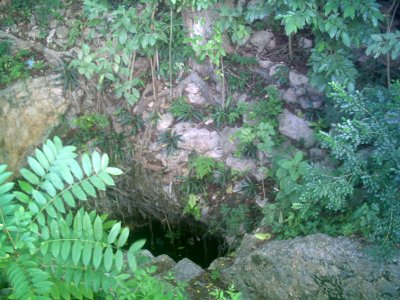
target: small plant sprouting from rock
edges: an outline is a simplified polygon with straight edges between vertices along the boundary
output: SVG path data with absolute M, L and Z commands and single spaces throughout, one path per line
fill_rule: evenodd
M 162 144 L 163 149 L 164 148 L 167 155 L 173 155 L 179 148 L 178 144 L 179 142 L 183 142 L 182 135 L 180 135 L 174 132 L 169 131 L 165 131 L 160 134 L 158 141 L 158 143 Z
M 186 121 L 191 122 L 194 120 L 201 121 L 202 119 L 202 115 L 200 111 L 196 109 L 190 104 L 186 101 L 184 97 L 181 97 L 177 98 L 173 101 L 171 106 L 170 111 L 173 116 L 173 117 L 177 119 L 177 121 Z

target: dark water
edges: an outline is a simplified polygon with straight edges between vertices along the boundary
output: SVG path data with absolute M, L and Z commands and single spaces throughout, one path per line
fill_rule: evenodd
M 148 220 L 143 222 L 145 226 L 131 230 L 130 237 L 131 242 L 140 239 L 147 239 L 144 248 L 150 251 L 155 256 L 162 254 L 166 254 L 175 260 L 178 261 L 186 257 L 194 262 L 204 268 L 208 267 L 211 262 L 218 257 L 225 255 L 227 251 L 225 242 L 223 238 L 217 236 L 211 235 L 207 232 L 207 227 L 201 224 L 189 225 L 185 223 L 173 226 L 169 226 L 156 220 Z

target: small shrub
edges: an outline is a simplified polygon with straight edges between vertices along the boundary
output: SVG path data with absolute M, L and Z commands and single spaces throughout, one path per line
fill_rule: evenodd
M 177 121 L 186 121 L 191 122 L 194 120 L 200 121 L 202 120 L 202 116 L 201 112 L 196 109 L 185 100 L 185 98 L 181 97 L 176 99 L 172 102 L 172 104 L 170 110 L 170 111 L 173 116 L 173 117 L 177 119 Z
M 181 137 L 183 136 L 178 134 L 174 132 L 168 131 L 166 131 L 161 133 L 158 139 L 158 143 L 162 144 L 162 146 L 167 154 L 168 155 L 173 155 L 179 148 L 178 143 L 183 141 Z
M 205 177 L 209 177 L 212 173 L 213 170 L 216 166 L 216 162 L 213 158 L 206 156 L 199 155 L 192 158 L 189 161 L 189 168 L 190 170 L 194 170 L 195 177 L 198 179 L 205 179 Z
M 199 204 L 199 196 L 193 194 L 189 194 L 189 198 L 184 208 L 183 213 L 186 214 L 192 215 L 196 220 L 200 220 L 201 216 L 201 214 Z
M 249 178 L 248 176 L 241 180 L 240 185 L 240 189 L 243 194 L 247 197 L 251 198 L 256 197 L 260 190 L 260 186 L 258 182 L 250 177 Z

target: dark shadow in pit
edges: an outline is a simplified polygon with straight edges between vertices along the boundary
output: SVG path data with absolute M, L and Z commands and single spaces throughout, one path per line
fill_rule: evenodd
M 227 253 L 227 245 L 225 241 L 222 237 L 209 234 L 208 227 L 201 223 L 193 221 L 187 222 L 182 222 L 178 225 L 168 225 L 165 221 L 164 223 L 157 220 L 136 220 L 135 224 L 142 224 L 140 225 L 131 225 L 130 244 L 139 239 L 147 239 L 144 248 L 150 251 L 155 256 L 166 254 L 176 261 L 178 261 L 186 257 L 203 268 L 207 268 L 213 260 Z

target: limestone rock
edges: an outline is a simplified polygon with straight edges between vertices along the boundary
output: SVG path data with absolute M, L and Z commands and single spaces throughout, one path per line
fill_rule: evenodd
M 192 82 L 188 83 L 184 90 L 185 90 L 187 97 L 188 102 L 192 104 L 202 105 L 206 103 L 207 102 L 205 98 L 203 96 L 199 86 Z
M 298 73 L 294 71 L 290 71 L 289 74 L 289 78 L 291 85 L 297 87 L 295 86 L 300 86 L 305 84 L 308 83 L 308 79 L 305 75 L 301 74 Z
M 263 60 L 258 60 L 258 65 L 263 68 L 268 70 L 272 67 L 274 63 L 270 60 L 269 59 L 265 59 Z
M 179 280 L 187 282 L 196 277 L 197 277 L 203 273 L 204 271 L 202 268 L 190 260 L 186 258 L 185 258 L 181 260 L 171 269 L 174 274 L 177 280 Z
M 248 300 L 256 299 L 275 300 L 298 299 L 324 300 L 333 299 L 400 299 L 400 254 L 397 250 L 396 259 L 386 263 L 370 257 L 364 252 L 361 243 L 346 237 L 333 238 L 322 234 L 318 234 L 305 237 L 300 237 L 290 240 L 276 240 L 262 244 L 254 250 L 245 245 L 236 250 L 237 257 L 233 265 L 221 270 L 222 279 L 226 282 L 233 282 Z M 245 238 L 243 243 L 250 244 Z
M 307 38 L 301 37 L 298 42 L 299 46 L 304 49 L 309 49 L 313 47 L 313 41 Z
M 305 120 L 293 114 L 289 111 L 286 108 L 283 113 L 279 117 L 279 132 L 285 136 L 289 137 L 289 138 L 298 142 L 303 142 L 306 147 L 311 147 L 314 143 L 314 138 L 312 129 L 308 125 Z
M 204 128 L 198 128 L 194 125 L 186 122 L 182 122 L 177 124 L 174 128 L 176 133 L 182 135 L 183 142 L 179 142 L 179 147 L 185 150 L 189 150 L 190 151 L 195 150 L 197 153 L 204 154 L 217 148 L 219 143 L 219 134 L 215 131 L 210 131 Z
M 256 165 L 254 161 L 255 160 L 247 159 L 242 159 L 236 158 L 232 156 L 228 156 L 226 160 L 226 165 L 231 168 L 240 172 L 251 172 L 256 170 Z
M 287 103 L 295 103 L 297 102 L 297 98 L 295 89 L 294 88 L 290 88 L 284 92 L 282 96 L 282 99 Z
M 173 118 L 172 114 L 168 113 L 161 115 L 160 119 L 158 121 L 157 126 L 157 130 L 160 131 L 164 131 L 172 124 L 174 119 Z
M 69 29 L 65 26 L 61 26 L 56 28 L 56 36 L 60 39 L 67 39 L 68 37 Z
M 267 30 L 263 31 L 258 31 L 254 32 L 250 40 L 251 42 L 257 49 L 260 53 L 264 48 L 270 49 L 274 49 L 276 46 L 275 38 L 273 33 Z
M 24 81 L 20 81 L 5 89 L 0 91 L 0 162 L 8 164 L 10 169 L 15 171 L 21 168 L 25 163 L 25 157 L 30 154 L 31 150 L 44 142 L 53 128 L 58 125 L 60 116 L 64 114 L 68 107 L 68 101 L 64 98 L 61 86 L 56 86 L 52 77 L 40 77 L 36 78 L 31 78 Z

